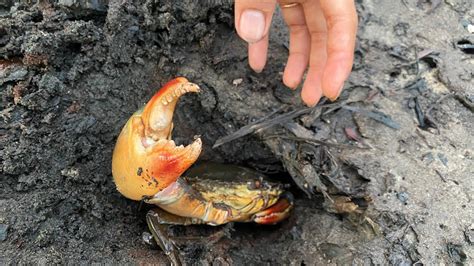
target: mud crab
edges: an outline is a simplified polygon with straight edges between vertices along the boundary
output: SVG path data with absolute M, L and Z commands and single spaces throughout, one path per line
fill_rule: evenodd
M 262 175 L 255 171 L 243 167 L 213 164 L 206 164 L 190 168 L 198 158 L 203 144 L 198 136 L 189 146 L 176 146 L 171 137 L 173 126 L 172 118 L 177 102 L 181 96 L 189 92 L 199 92 L 199 87 L 181 76 L 169 82 L 160 89 L 143 108 L 134 113 L 123 128 L 118 138 L 113 155 L 112 165 L 113 177 L 118 191 L 124 196 L 133 200 L 142 200 L 147 203 L 156 205 L 160 209 L 152 210 L 147 214 L 147 223 L 155 240 L 170 257 L 175 249 L 171 240 L 164 234 L 162 229 L 164 224 L 176 224 L 183 225 L 198 224 L 219 225 L 231 222 L 255 222 L 261 224 L 274 224 L 288 217 L 293 204 L 292 195 L 280 184 L 266 181 Z

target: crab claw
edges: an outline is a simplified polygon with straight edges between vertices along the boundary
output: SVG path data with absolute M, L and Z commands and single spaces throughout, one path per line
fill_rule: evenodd
M 178 179 L 197 159 L 201 151 L 202 142 L 198 137 L 188 146 L 176 146 L 171 136 L 173 126 L 172 119 L 177 102 L 182 95 L 188 92 L 199 92 L 199 87 L 195 84 L 189 82 L 184 78 L 180 77 L 169 82 L 160 89 L 143 108 L 137 111 L 127 122 L 117 140 L 112 161 L 112 172 L 116 186 L 120 193 L 129 199 L 141 200 L 145 197 L 151 196 L 159 192 Z

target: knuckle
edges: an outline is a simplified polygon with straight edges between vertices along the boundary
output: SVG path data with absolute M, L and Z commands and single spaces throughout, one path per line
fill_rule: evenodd
M 340 27 L 345 29 L 348 31 L 350 31 L 357 26 L 357 19 L 347 15 L 348 14 L 329 14 L 326 16 L 327 26 L 328 30 L 331 31 L 332 29 Z
M 326 31 L 316 30 L 312 30 L 310 31 L 311 41 L 313 43 L 319 43 L 326 42 L 327 40 L 327 33 Z
M 290 34 L 295 35 L 302 36 L 300 35 L 305 35 L 309 34 L 308 30 L 306 25 L 298 24 L 292 24 L 294 25 L 289 25 Z

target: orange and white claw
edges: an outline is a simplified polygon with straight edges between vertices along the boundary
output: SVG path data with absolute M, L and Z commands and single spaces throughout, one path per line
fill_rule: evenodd
M 176 181 L 181 174 L 189 168 L 197 159 L 201 151 L 202 144 L 199 138 L 195 139 L 193 143 L 187 146 L 176 146 L 171 137 L 173 126 L 172 120 L 174 111 L 179 98 L 187 92 L 199 92 L 199 87 L 181 76 L 165 84 L 142 109 L 133 114 L 122 130 L 117 140 L 112 161 L 112 171 L 115 183 L 119 192 L 129 199 L 139 200 L 157 193 Z

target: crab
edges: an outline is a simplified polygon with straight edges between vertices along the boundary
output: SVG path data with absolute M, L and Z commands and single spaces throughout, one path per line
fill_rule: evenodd
M 157 244 L 170 256 L 175 256 L 175 245 L 163 230 L 163 225 L 181 225 L 204 224 L 216 226 L 232 222 L 254 222 L 260 224 L 275 224 L 288 217 L 293 206 L 293 197 L 282 184 L 267 181 L 263 175 L 256 171 L 244 167 L 209 163 L 192 166 L 199 157 L 202 147 L 202 140 L 197 136 L 192 143 L 186 146 L 181 145 L 177 146 L 171 138 L 173 127 L 173 114 L 180 97 L 189 92 L 200 92 L 199 86 L 182 77 L 167 82 L 151 99 L 145 106 L 133 114 L 123 128 L 117 140 L 112 161 L 112 170 L 114 181 L 119 192 L 127 198 L 156 205 L 158 208 L 150 210 L 147 214 L 148 226 Z

